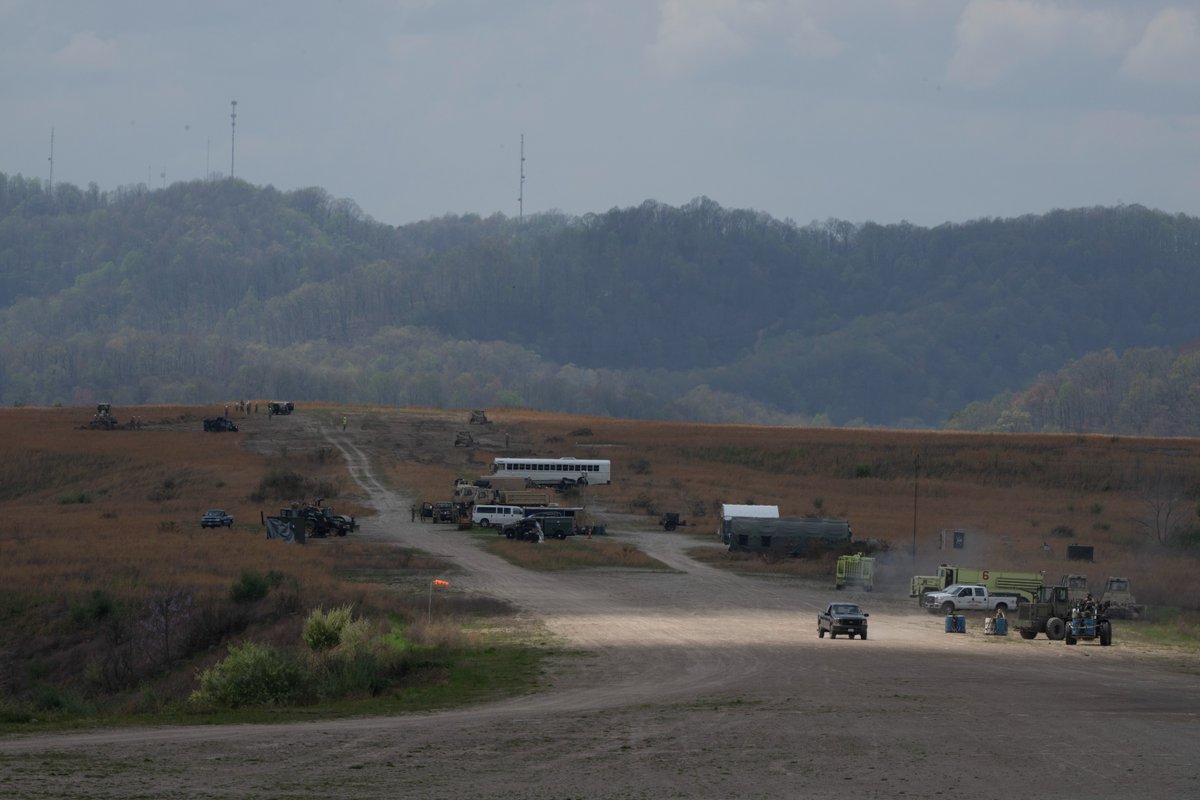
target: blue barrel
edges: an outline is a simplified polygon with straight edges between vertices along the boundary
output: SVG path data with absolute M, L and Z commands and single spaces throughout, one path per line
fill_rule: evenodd
M 1007 619 L 1003 617 L 997 617 L 995 620 L 995 635 L 1007 635 Z
M 958 615 L 954 617 L 955 623 L 955 631 L 959 633 L 966 633 L 966 619 L 965 615 Z
M 955 616 L 951 614 L 945 617 L 945 633 L 951 633 L 955 632 Z

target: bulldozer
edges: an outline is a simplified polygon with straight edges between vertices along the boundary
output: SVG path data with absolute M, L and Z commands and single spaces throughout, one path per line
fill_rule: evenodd
M 454 445 L 456 447 L 462 446 L 467 447 L 471 447 L 475 445 L 475 440 L 471 433 L 464 431 L 458 431 L 455 438 Z
M 487 417 L 486 413 L 482 410 L 472 410 L 470 414 L 469 424 L 477 424 L 484 425 L 492 423 Z

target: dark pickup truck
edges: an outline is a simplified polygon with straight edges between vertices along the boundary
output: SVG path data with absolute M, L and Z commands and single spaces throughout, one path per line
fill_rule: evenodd
M 202 528 L 217 527 L 231 527 L 234 522 L 233 516 L 228 514 L 222 509 L 209 509 L 202 515 L 201 524 Z
M 868 625 L 867 618 L 869 614 L 862 611 L 858 605 L 847 603 L 832 603 L 823 611 L 818 614 L 818 636 L 823 639 L 827 631 L 832 639 L 843 633 L 852 639 L 856 634 L 862 639 L 866 640 Z

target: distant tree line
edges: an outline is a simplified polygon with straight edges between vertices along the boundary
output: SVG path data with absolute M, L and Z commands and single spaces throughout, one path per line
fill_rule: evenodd
M 466 406 L 524 405 L 556 410 L 656 418 L 879 426 L 1003 426 L 1069 430 L 1115 424 L 1128 431 L 1158 429 L 1146 404 L 1072 395 L 1044 377 L 1089 359 L 1185 358 L 1200 329 L 1190 302 L 1200 288 L 1200 220 L 1132 206 L 1081 209 L 933 227 L 826 222 L 800 225 L 700 198 L 678 208 L 654 202 L 577 217 L 553 213 L 526 217 L 452 215 L 398 227 L 381 224 L 318 188 L 284 192 L 231 179 L 178 183 L 157 191 L 134 185 L 109 192 L 0 174 L 0 403 L 189 402 L 268 395 L 356 402 Z M 1064 395 L 1053 412 L 1026 396 L 1037 383 Z M 1003 422 L 990 410 L 1024 397 Z

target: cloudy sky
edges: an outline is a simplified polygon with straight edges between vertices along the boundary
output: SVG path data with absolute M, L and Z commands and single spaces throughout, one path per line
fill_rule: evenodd
M 1126 202 L 1200 216 L 1200 0 L 509 0 L 137 0 L 0 0 L 0 172 L 49 179 L 51 130 L 54 137 L 53 180 L 110 190 L 139 182 L 154 187 L 231 170 L 231 101 L 238 101 L 232 167 L 236 177 L 285 190 L 316 185 L 355 202 L 376 221 L 398 224 L 453 213 L 518 215 L 521 135 L 525 139 L 524 211 L 600 212 L 652 200 L 677 206 L 703 194 L 728 208 L 750 208 L 802 223 L 826 219 L 927 224 Z

